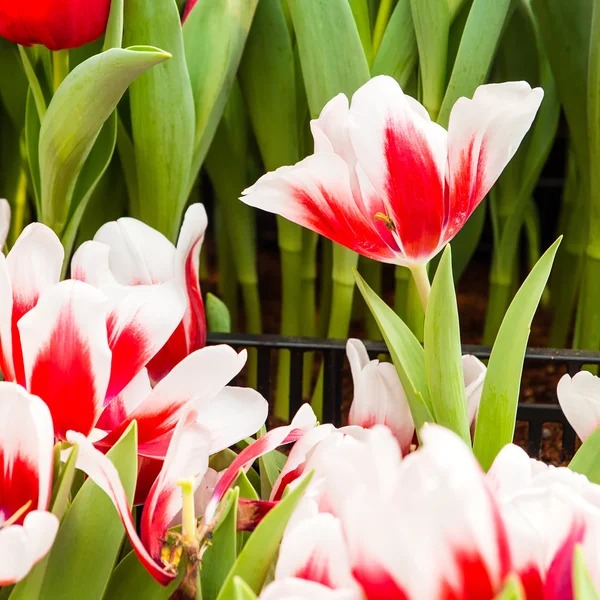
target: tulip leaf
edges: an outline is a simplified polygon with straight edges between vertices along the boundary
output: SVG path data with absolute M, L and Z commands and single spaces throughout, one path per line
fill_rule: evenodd
M 217 511 L 219 519 L 213 532 L 211 544 L 203 555 L 201 572 L 202 600 L 216 600 L 225 581 L 237 558 L 237 524 L 238 502 L 240 494 L 239 488 L 233 488 L 228 490 Z
M 435 422 L 454 431 L 470 446 L 471 442 L 463 371 L 458 310 L 452 270 L 452 256 L 449 244 L 444 251 L 433 281 L 425 316 L 424 333 L 424 354 L 427 380 Z
M 369 68 L 348 0 L 317 0 L 309 3 L 304 0 L 287 0 L 292 18 L 297 41 L 305 86 L 311 115 L 316 118 L 326 103 L 341 91 L 349 97 L 370 78 Z
M 227 600 L 234 597 L 235 587 L 234 581 L 236 577 L 242 578 L 257 595 L 262 588 L 272 564 L 276 557 L 282 537 L 288 522 L 298 503 L 302 497 L 312 477 L 312 473 L 310 473 L 272 509 L 268 513 L 260 522 L 240 553 L 227 578 L 216 600 Z
M 194 104 L 191 85 L 186 63 L 179 12 L 175 0 L 126 0 L 124 15 L 124 43 L 128 45 L 151 42 L 158 45 L 172 55 L 172 60 L 146 73 L 131 86 L 129 94 L 133 143 L 135 151 L 140 209 L 139 218 L 175 241 L 188 194 L 188 182 L 192 160 L 194 137 Z
M 237 576 L 234 579 L 235 596 L 235 600 L 257 600 L 257 596 L 248 585 L 244 580 Z
M 86 600 L 93 600 L 102 598 L 117 559 L 124 535 L 123 526 L 111 500 L 104 491 L 88 478 L 79 490 L 65 516 L 50 553 L 46 575 L 39 598 L 59 598 L 63 600 L 79 600 L 84 589 Z M 134 421 L 107 455 L 117 470 L 130 504 L 133 499 L 137 476 L 137 425 Z
M 188 183 L 190 189 L 204 160 L 224 110 L 239 64 L 258 0 L 221 0 L 217 2 L 210 0 L 198 0 L 189 14 L 183 26 L 184 45 L 195 109 L 195 126 L 194 151 Z
M 373 291 L 359 274 L 355 271 L 355 278 L 359 289 L 367 305 L 371 311 L 379 327 L 388 348 L 397 371 L 408 401 L 417 433 L 424 424 L 435 422 L 433 415 L 433 408 L 429 394 L 426 371 L 424 351 L 417 339 L 400 317 Z
M 583 474 L 593 483 L 600 484 L 600 428 L 598 428 L 588 437 L 579 449 L 571 461 L 569 467 L 572 471 Z
M 507 580 L 501 593 L 497 596 L 496 596 L 495 600 L 524 600 L 524 591 L 521 583 L 519 577 L 515 575 L 511 575 Z
M 113 155 L 116 143 L 117 129 L 117 120 L 116 111 L 113 111 L 102 128 L 100 133 L 79 175 L 73 195 L 75 211 L 70 215 L 68 223 L 61 240 L 65 249 L 66 255 L 69 256 L 73 247 L 79 226 L 94 190 L 108 167 Z M 69 265 L 65 260 L 64 269 Z
M 418 59 L 418 51 L 411 10 L 411 0 L 399 0 L 394 9 L 386 29 L 371 70 L 373 76 L 384 74 L 394 77 L 399 84 L 404 89 L 416 67 Z
M 510 8 L 512 0 L 474 0 L 467 19 L 457 54 L 437 121 L 443 126 L 447 127 L 451 110 L 457 100 L 462 96 L 471 98 L 476 88 L 484 83 L 491 66 L 498 42 Z
M 208 329 L 209 332 L 216 332 L 231 333 L 231 319 L 229 311 L 226 304 L 219 298 L 211 293 L 207 293 L 206 298 L 206 317 Z
M 75 468 L 78 451 L 76 445 L 72 450 L 63 468 L 58 481 L 54 482 L 53 495 L 51 503 L 51 512 L 61 520 L 67 510 L 69 498 L 75 473 Z M 35 565 L 26 578 L 17 584 L 14 588 L 10 596 L 11 600 L 29 600 L 33 598 L 40 598 L 40 592 L 47 570 L 50 554 L 48 554 Z
M 241 468 L 238 477 L 233 484 L 233 487 L 239 487 L 239 494 L 241 498 L 252 500 L 260 500 L 259 495 L 247 476 L 244 470 Z
M 23 71 L 23 68 L 17 45 L 5 39 L 0 37 L 0 99 L 10 117 L 12 122 L 16 129 L 20 131 L 23 126 L 25 115 L 25 103 L 28 93 L 29 87 L 27 79 Z
M 110 117 L 122 95 L 134 79 L 149 68 L 169 58 L 167 53 L 152 47 L 137 47 L 126 49 L 114 48 L 92 57 L 71 71 L 54 95 L 41 125 L 39 145 L 42 220 L 60 236 L 64 233 L 69 215 L 77 208 L 72 205 L 78 178 L 106 120 Z
M 32 185 L 37 216 L 38 220 L 41 219 L 40 188 L 39 155 L 39 138 L 41 125 L 31 89 L 27 96 L 25 122 L 25 138 L 30 178 Z
M 120 562 L 113 571 L 102 599 L 111 600 L 131 598 L 139 598 L 145 600 L 169 600 L 177 590 L 185 573 L 181 568 L 178 575 L 169 585 L 163 587 L 151 576 L 136 556 L 132 550 Z
M 600 595 L 599 591 L 595 586 L 590 574 L 587 566 L 584 552 L 580 544 L 575 545 L 572 577 L 573 585 L 573 596 L 574 600 L 600 600 Z
M 122 47 L 123 35 L 124 7 L 124 0 L 111 0 L 110 12 L 105 34 L 103 50 L 107 50 L 114 47 L 118 48 Z
M 477 418 L 474 445 L 474 452 L 484 470 L 489 468 L 499 451 L 513 440 L 523 363 L 532 321 L 548 279 L 557 250 L 562 238 L 559 238 L 541 257 L 524 282 L 511 303 L 499 329 L 490 357 Z

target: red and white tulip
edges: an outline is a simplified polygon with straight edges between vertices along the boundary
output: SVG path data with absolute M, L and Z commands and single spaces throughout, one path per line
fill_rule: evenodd
M 59 524 L 57 517 L 48 511 L 51 493 L 54 443 L 52 420 L 47 406 L 38 398 L 30 394 L 20 386 L 11 382 L 0 382 L 0 453 L 1 457 L 0 484 L 0 586 L 9 585 L 22 580 L 37 562 L 47 554 L 53 543 Z
M 585 441 L 600 425 L 600 379 L 587 371 L 581 371 L 572 377 L 567 374 L 562 377 L 557 388 L 558 401 L 567 419 L 581 440 Z
M 192 204 L 185 215 L 176 247 L 163 235 L 142 222 L 132 218 L 123 218 L 103 225 L 94 236 L 94 241 L 83 244 L 74 257 L 71 265 L 72 277 L 102 288 L 116 283 L 126 287 L 171 285 L 180 290 L 185 302 L 183 315 L 178 318 L 177 327 L 148 364 L 148 371 L 152 380 L 157 381 L 163 378 L 172 368 L 193 351 L 203 347 L 206 341 L 206 327 L 204 307 L 199 284 L 199 258 L 207 223 L 206 212 L 202 204 Z
M 341 94 L 331 100 L 311 126 L 315 143 L 314 154 L 293 166 L 285 166 L 265 175 L 243 193 L 242 200 L 248 204 L 283 216 L 371 259 L 412 267 L 426 263 L 455 236 L 495 182 L 516 151 L 532 123 L 543 97 L 541 88 L 532 89 L 525 81 L 484 85 L 477 88 L 472 99 L 460 98 L 452 109 L 447 130 L 432 121 L 422 105 L 404 93 L 392 77 L 376 76 L 354 93 L 350 107 L 347 97 Z

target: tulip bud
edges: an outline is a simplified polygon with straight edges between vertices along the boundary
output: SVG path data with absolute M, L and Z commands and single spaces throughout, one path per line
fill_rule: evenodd
M 19 44 L 26 46 L 41 44 L 52 50 L 60 50 L 82 46 L 99 38 L 105 32 L 110 8 L 111 0 L 43 0 L 16 2 L 12 0 L 0 0 L 0 36 Z

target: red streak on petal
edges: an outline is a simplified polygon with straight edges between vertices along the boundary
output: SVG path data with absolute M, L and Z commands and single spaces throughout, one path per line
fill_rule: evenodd
M 184 324 L 187 336 L 188 344 L 188 354 L 205 346 L 206 342 L 206 326 L 205 311 L 200 289 L 199 280 L 199 271 L 198 260 L 196 260 L 197 250 L 202 240 L 198 239 L 191 249 L 186 258 L 185 270 L 186 284 L 186 288 L 189 305 L 184 318 Z
M 399 127 L 390 122 L 384 131 L 384 149 L 388 172 L 385 186 L 391 214 L 387 215 L 395 222 L 405 256 L 414 259 L 428 259 L 439 245 L 444 221 L 444 183 L 441 178 L 427 139 L 410 123 Z
M 298 568 L 292 575 L 294 577 L 318 583 L 333 590 L 335 587 L 334 583 L 330 576 L 328 569 L 328 564 L 318 552 L 315 552 L 309 556 L 305 563 Z
M 457 169 L 452 175 L 452 187 L 447 201 L 446 230 L 444 234 L 444 240 L 449 241 L 455 236 L 484 197 L 488 190 L 485 187 L 485 148 L 482 142 L 475 164 L 473 166 L 474 152 L 474 139 L 472 139 L 468 146 L 462 150 Z
M 460 551 L 455 553 L 455 560 L 459 573 L 460 581 L 458 590 L 454 589 L 447 581 L 443 583 L 440 595 L 440 599 L 447 600 L 494 600 L 497 591 L 490 577 L 487 566 L 484 561 L 482 556 L 478 553 L 472 554 Z
M 118 333 L 114 333 L 118 317 L 113 311 L 107 319 L 107 328 L 109 344 L 112 353 L 111 372 L 105 400 L 105 405 L 122 391 L 134 376 L 138 374 L 148 361 L 150 340 L 146 332 L 137 325 L 134 319 Z
M 382 239 L 377 230 L 377 224 L 374 216 L 377 210 L 369 217 L 362 215 L 357 206 L 349 207 L 345 205 L 353 199 L 341 199 L 323 188 L 319 188 L 324 201 L 315 199 L 302 188 L 295 188 L 292 193 L 298 203 L 304 208 L 305 218 L 303 224 L 324 236 L 358 253 L 376 260 L 384 260 L 394 257 L 394 252 Z
M 52 416 L 56 437 L 64 440 L 68 430 L 73 430 L 88 436 L 95 425 L 98 416 L 95 404 L 96 392 L 93 367 L 88 344 L 81 336 L 76 324 L 72 320 L 70 307 L 66 304 L 59 315 L 47 343 L 39 349 L 31 374 L 30 392 L 42 398 L 49 408 Z
M 0 526 L 26 504 L 31 501 L 30 507 L 14 522 L 21 525 L 25 517 L 31 510 L 37 509 L 39 497 L 39 476 L 37 467 L 20 454 L 12 457 L 5 456 L 4 448 L 0 447 Z
M 360 585 L 367 600 L 409 600 L 409 596 L 401 588 L 386 569 L 381 566 L 361 564 L 353 568 L 352 573 L 354 577 Z
M 175 366 L 189 354 L 188 349 L 183 321 L 182 321 L 166 343 L 148 363 L 147 368 L 152 381 L 157 382 L 164 378 L 172 369 Z
M 541 574 L 536 566 L 530 565 L 519 573 L 520 578 L 525 594 L 526 600 L 544 600 L 544 585 Z
M 574 595 L 572 581 L 573 562 L 575 546 L 583 541 L 586 529 L 585 524 L 582 520 L 576 519 L 572 526 L 570 531 L 553 558 L 548 570 L 544 587 L 544 600 L 573 600 Z
M 302 464 L 287 473 L 282 478 L 279 485 L 278 489 L 274 495 L 273 500 L 277 501 L 281 500 L 282 497 L 287 485 L 294 481 L 301 476 L 304 471 L 304 462 Z
M 152 487 L 160 472 L 163 466 L 164 461 L 142 457 L 139 460 L 139 464 L 137 482 L 134 499 L 134 505 L 139 505 L 144 504 Z

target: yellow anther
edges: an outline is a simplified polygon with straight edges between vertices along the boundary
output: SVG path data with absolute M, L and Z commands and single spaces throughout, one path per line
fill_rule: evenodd
M 392 232 L 396 231 L 396 227 L 392 219 L 387 215 L 381 212 L 377 212 L 374 216 L 375 221 L 379 220 L 383 222 L 388 230 Z

